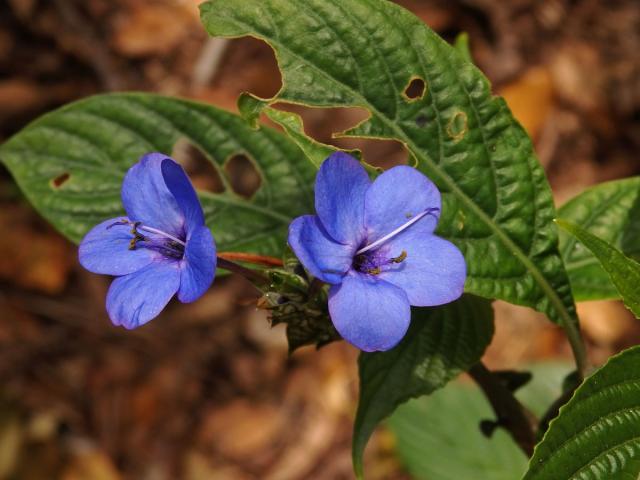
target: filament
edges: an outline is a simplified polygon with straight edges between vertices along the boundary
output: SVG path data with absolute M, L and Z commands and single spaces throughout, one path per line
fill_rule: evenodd
M 375 248 L 397 235 L 408 228 L 415 223 L 427 215 L 440 210 L 437 208 L 429 208 L 412 218 L 408 221 L 388 234 L 384 236 L 376 241 L 364 247 L 356 252 L 356 255 L 359 255 Z

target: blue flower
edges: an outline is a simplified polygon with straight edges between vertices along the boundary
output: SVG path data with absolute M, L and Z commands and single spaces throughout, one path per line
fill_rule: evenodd
M 317 215 L 308 215 L 296 218 L 290 226 L 288 240 L 299 260 L 313 276 L 331 285 L 329 292 L 329 313 L 338 332 L 348 341 L 364 351 L 388 350 L 397 344 L 405 334 L 410 322 L 410 306 L 435 306 L 453 301 L 462 295 L 466 274 L 464 257 L 455 245 L 433 234 L 439 218 L 441 204 L 440 193 L 429 179 L 412 167 L 397 166 L 383 173 L 372 184 L 365 170 L 356 159 L 339 151 L 323 162 L 316 179 L 315 190 L 315 204 Z
M 82 240 L 79 250 L 79 259 L 82 266 L 91 272 L 116 276 L 109 289 L 106 301 L 107 310 L 113 323 L 132 329 L 144 324 L 156 317 L 176 293 L 179 300 L 185 303 L 198 299 L 212 284 L 216 267 L 216 247 L 210 230 L 205 226 L 203 212 L 195 191 L 181 166 L 165 155 L 158 153 L 149 153 L 127 171 L 122 187 L 122 201 L 128 216 L 106 220 L 94 227 Z

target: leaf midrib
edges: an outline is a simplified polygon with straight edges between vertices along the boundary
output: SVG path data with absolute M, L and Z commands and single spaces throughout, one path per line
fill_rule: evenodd
M 356 98 L 361 100 L 361 106 L 368 109 L 380 119 L 397 134 L 399 138 L 414 154 L 420 160 L 424 162 L 432 168 L 449 188 L 449 192 L 454 194 L 474 213 L 488 226 L 503 243 L 521 262 L 532 275 L 549 299 L 560 316 L 563 323 L 568 326 L 573 324 L 574 320 L 553 288 L 535 265 L 505 233 L 495 225 L 492 219 L 458 187 L 454 180 L 437 166 L 429 157 L 424 155 L 421 151 L 403 130 L 385 116 L 360 93 L 354 90 L 348 85 L 333 77 L 315 65 L 291 50 L 277 40 L 270 41 L 265 35 L 256 32 L 256 36 L 273 45 L 278 45 L 280 49 L 284 50 L 297 59 L 311 66 L 322 75 L 346 89 Z M 226 18 L 227 20 L 235 23 L 239 26 L 252 31 L 253 27 L 239 20 Z M 278 99 L 280 94 L 285 88 L 285 75 L 283 75 L 283 84 L 281 89 L 272 99 L 266 100 L 270 103 L 275 103 Z M 465 89 L 465 94 L 473 106 L 473 100 Z M 226 36 L 236 38 L 246 36 L 251 34 Z M 292 101 L 291 103 L 305 105 L 301 102 Z

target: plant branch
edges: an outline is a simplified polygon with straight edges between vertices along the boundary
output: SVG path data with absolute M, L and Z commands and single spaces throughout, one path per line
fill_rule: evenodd
M 468 373 L 480 387 L 489 401 L 497 417 L 497 425 L 505 428 L 516 443 L 528 457 L 532 456 L 536 441 L 534 432 L 535 418 L 516 398 L 513 394 L 497 376 L 487 369 L 483 363 L 479 362 L 470 369 Z

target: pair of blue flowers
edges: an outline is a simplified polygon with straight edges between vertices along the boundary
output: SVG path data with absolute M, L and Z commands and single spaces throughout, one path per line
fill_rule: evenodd
M 430 180 L 411 167 L 399 166 L 389 169 L 372 182 L 359 162 L 347 154 L 338 151 L 323 162 L 316 179 L 315 190 L 316 215 L 305 215 L 294 220 L 289 229 L 289 244 L 305 268 L 317 279 L 329 284 L 329 313 L 338 332 L 349 342 L 365 351 L 389 350 L 401 340 L 410 325 L 410 306 L 435 306 L 453 301 L 462 294 L 466 275 L 464 257 L 453 244 L 433 234 L 440 214 L 440 193 Z M 152 153 L 145 156 L 127 172 L 122 185 L 122 199 L 127 215 L 102 222 L 89 232 L 79 247 L 80 264 L 92 272 L 116 276 L 107 295 L 107 310 L 113 323 L 130 329 L 145 324 L 159 314 L 173 296 L 186 303 L 198 299 L 212 285 L 216 268 L 216 247 L 211 233 L 204 223 L 204 215 L 195 191 L 184 171 L 176 162 L 163 154 Z

